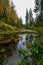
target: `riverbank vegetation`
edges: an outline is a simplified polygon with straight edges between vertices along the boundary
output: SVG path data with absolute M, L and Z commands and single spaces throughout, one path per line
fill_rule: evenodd
M 10 0 L 0 0 L 0 64 L 2 65 L 2 64 L 4 60 L 7 56 L 8 54 L 10 57 L 10 54 L 13 55 L 11 54 L 13 53 L 8 53 L 13 51 L 11 51 L 12 50 L 12 45 L 14 48 L 17 44 L 17 42 L 20 38 L 19 33 L 25 33 L 23 32 L 28 33 L 30 32 L 32 36 L 33 35 L 39 37 L 35 40 L 34 44 L 30 44 L 32 43 L 28 41 L 26 43 L 27 49 L 28 47 L 31 51 L 31 54 L 28 54 L 28 51 L 27 51 L 20 49 L 19 50 L 20 54 L 23 56 L 23 60 L 20 62 L 18 62 L 18 65 L 31 65 L 31 63 L 27 60 L 28 58 L 29 57 L 33 59 L 33 63 L 35 63 L 32 65 L 43 65 L 43 0 L 38 1 L 40 0 L 35 0 L 35 5 L 34 12 L 36 13 L 36 17 L 34 20 L 33 15 L 31 7 L 28 13 L 28 9 L 26 7 L 26 16 L 25 17 L 26 21 L 25 19 L 26 23 L 24 25 L 23 22 L 22 18 L 18 16 L 16 11 L 15 6 L 12 1 L 10 3 Z M 38 34 L 33 34 L 36 33 Z M 10 51 L 10 49 L 11 47 L 11 49 Z M 3 54 L 4 52 L 4 56 Z
M 31 49 L 29 53 L 28 50 L 25 50 L 19 49 L 19 52 L 22 56 L 23 54 L 23 58 L 22 61 L 19 62 L 18 65 L 33 65 L 31 64 L 36 65 L 43 65 L 43 44 L 41 44 L 37 39 L 34 43 L 34 44 L 27 42 L 29 43 L 26 43 L 28 48 Z M 30 52 L 31 52 L 31 53 L 30 54 Z M 32 60 L 29 60 L 30 59 Z
M 26 27 L 29 29 L 35 30 L 39 32 L 42 32 L 43 34 L 43 1 L 41 0 L 39 1 L 35 0 L 35 6 L 34 11 L 36 14 L 36 18 L 34 20 L 33 15 L 31 7 L 28 13 L 28 9 L 26 9 Z M 29 23 L 28 24 L 28 22 L 29 22 Z
M 14 37 L 14 33 L 12 33 L 16 31 L 23 26 L 22 21 L 22 19 L 18 17 L 18 16 L 15 9 L 15 4 L 14 6 L 12 1 L 10 5 L 10 1 L 8 0 L 0 0 L 0 40 L 4 41 L 1 39 L 5 38 L 4 39 L 8 38 L 8 39 L 12 37 L 13 39 Z M 17 34 L 16 36 L 18 36 Z M 11 33 L 13 34 L 10 34 Z M 6 42 L 7 42 L 7 41 L 6 40 Z
M 38 15 L 36 16 L 35 21 L 33 17 L 32 9 L 30 8 L 29 13 L 28 13 L 28 9 L 26 9 L 26 16 L 25 17 L 26 18 L 26 24 L 23 25 L 23 20 L 22 20 L 23 19 L 18 17 L 18 16 L 15 9 L 15 6 L 11 0 L 11 4 L 9 0 L 8 1 L 7 0 L 2 0 L 2 1 L 0 1 L 0 40 L 5 37 L 3 35 L 6 34 L 6 37 L 7 37 L 7 35 L 12 37 L 13 36 L 14 32 L 18 32 L 18 31 L 20 32 L 21 30 L 24 31 L 24 30 L 32 30 L 37 32 L 40 32 L 43 33 L 43 19 L 42 19 L 43 15 L 42 15 L 42 11 L 43 11 L 43 5 L 42 2 L 41 3 L 39 3 L 39 1 L 35 1 L 35 8 L 34 11 Z M 40 11 L 39 10 L 37 10 L 37 7 L 40 9 Z M 39 12 L 39 16 L 37 12 Z M 11 35 L 10 33 L 12 33 L 12 36 Z M 3 4 L 5 4 L 4 6 Z M 39 8 L 39 6 L 41 7 Z M 8 33 L 10 34 L 8 35 Z M 41 4 L 39 5 L 39 4 Z M 38 4 L 37 4 L 38 3 Z M 2 35 L 1 35 L 2 34 Z

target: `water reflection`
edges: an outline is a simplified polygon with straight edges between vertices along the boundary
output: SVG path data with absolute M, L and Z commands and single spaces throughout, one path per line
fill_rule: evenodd
M 3 65 L 10 64 L 8 65 L 13 65 L 13 63 L 17 62 L 15 61 L 20 61 L 22 57 L 20 55 L 18 51 L 19 48 L 20 50 L 20 48 L 24 50 L 26 50 L 27 49 L 26 42 L 27 41 L 32 42 L 32 44 L 33 44 L 36 38 L 36 37 L 33 36 L 29 34 L 27 35 L 22 35 L 22 39 L 19 40 L 17 46 L 14 46 L 13 44 L 3 47 L 7 50 L 3 53 L 3 57 L 4 55 L 6 58 L 4 60 Z M 28 49 L 29 54 L 30 53 L 31 53 L 30 49 Z M 15 49 L 14 50 L 14 48 L 15 48 Z M 6 56 L 7 56 L 8 57 L 6 57 Z
M 22 48 L 20 49 L 26 50 L 26 36 L 22 36 L 24 37 L 18 42 L 17 48 Z

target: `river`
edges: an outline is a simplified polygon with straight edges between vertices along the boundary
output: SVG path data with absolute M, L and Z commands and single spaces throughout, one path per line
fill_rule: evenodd
M 10 45 L 6 46 L 5 46 L 7 50 L 6 51 L 6 52 L 1 53 L 3 58 L 4 55 L 4 58 L 3 63 L 1 60 L 2 64 L 3 65 L 17 65 L 17 62 L 22 60 L 22 57 L 19 52 L 18 49 L 27 50 L 28 49 L 28 52 L 31 53 L 30 49 L 28 47 L 27 49 L 26 42 L 27 40 L 33 44 L 36 38 L 35 36 L 31 36 L 30 38 L 30 34 L 26 35 L 28 34 L 19 35 L 21 36 L 21 39 L 18 41 L 16 46 L 13 45 L 15 44 L 13 44 L 9 46 Z M 32 58 L 29 58 L 30 63 L 32 60 Z

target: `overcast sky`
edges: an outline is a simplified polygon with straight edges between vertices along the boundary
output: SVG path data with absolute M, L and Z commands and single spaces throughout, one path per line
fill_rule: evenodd
M 15 7 L 17 11 L 19 17 L 22 17 L 23 21 L 24 24 L 25 22 L 25 20 L 26 8 L 28 8 L 28 12 L 31 7 L 32 11 L 34 10 L 34 4 L 35 6 L 34 1 L 36 0 L 12 0 L 15 6 L 16 4 L 16 7 Z M 33 17 L 35 17 L 34 11 L 33 13 Z

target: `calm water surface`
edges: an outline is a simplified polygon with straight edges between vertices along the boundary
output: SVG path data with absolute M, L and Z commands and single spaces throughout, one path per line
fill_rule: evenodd
M 31 44 L 33 44 L 35 39 L 37 38 L 35 37 L 30 37 L 30 36 L 26 34 L 24 35 L 25 34 L 21 35 L 22 37 L 18 42 L 16 46 L 15 47 L 14 49 L 14 45 L 12 45 L 8 46 L 10 47 L 6 46 L 7 48 L 6 55 L 4 52 L 2 56 L 4 55 L 4 59 L 5 58 L 2 64 L 3 65 L 17 65 L 16 61 L 17 62 L 22 60 L 22 56 L 19 54 L 18 49 L 20 49 L 20 48 L 24 50 L 27 50 L 28 49 L 29 54 L 30 52 L 31 54 L 30 48 L 29 50 L 26 45 L 26 42 L 27 40 L 33 43 Z M 29 58 L 29 61 L 33 60 L 31 59 L 33 58 Z M 8 56 L 7 57 L 7 55 L 8 55 Z

